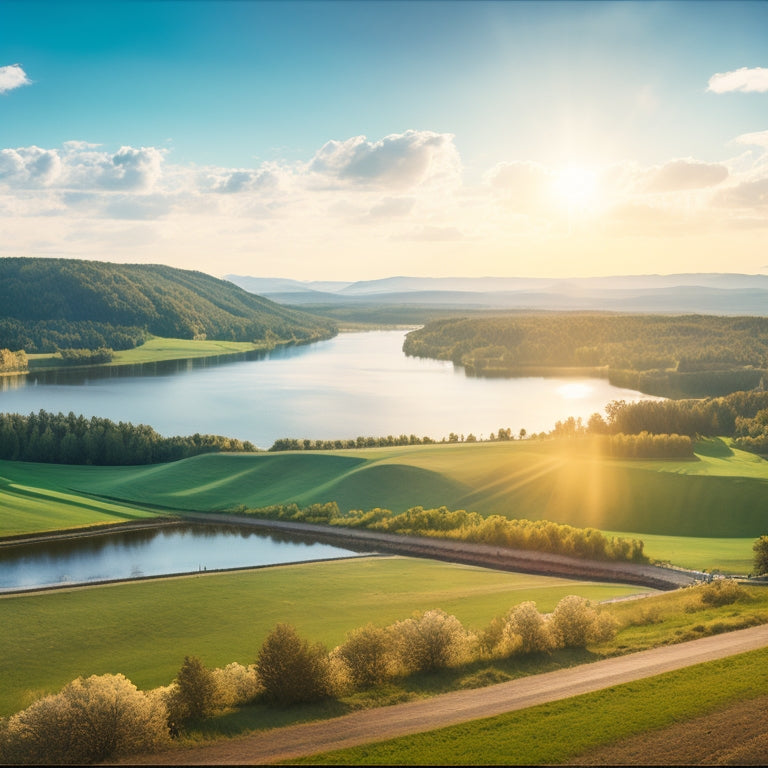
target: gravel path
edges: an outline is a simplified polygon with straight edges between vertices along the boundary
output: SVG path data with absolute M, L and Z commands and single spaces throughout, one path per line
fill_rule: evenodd
M 764 625 L 637 653 L 468 691 L 457 691 L 423 700 L 358 712 L 329 720 L 280 728 L 192 749 L 182 749 L 130 759 L 129 763 L 199 765 L 232 764 L 267 764 L 439 728 L 475 719 L 489 717 L 585 693 L 767 646 L 768 642 L 768 625 Z

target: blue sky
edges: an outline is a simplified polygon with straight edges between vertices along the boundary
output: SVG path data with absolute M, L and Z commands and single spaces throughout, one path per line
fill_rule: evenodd
M 768 212 L 768 2 L 734 2 L 357 2 L 46 2 L 0 0 L 0 255 L 66 256 L 117 261 L 159 262 L 211 272 L 317 279 L 366 279 L 394 274 L 563 276 L 682 271 L 764 271 Z

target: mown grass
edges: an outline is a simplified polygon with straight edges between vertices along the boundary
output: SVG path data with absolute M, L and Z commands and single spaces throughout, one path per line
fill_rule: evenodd
M 295 764 L 407 765 L 532 765 L 562 763 L 589 750 L 634 735 L 706 714 L 733 702 L 764 695 L 768 666 L 768 648 L 755 651 L 591 693 L 499 716 L 425 733 L 291 761 Z
M 630 532 L 605 531 L 606 535 L 643 539 L 646 550 L 657 562 L 668 562 L 680 567 L 698 570 L 705 569 L 711 572 L 719 571 L 723 573 L 747 575 L 754 569 L 752 548 L 756 537 L 740 538 L 711 538 L 675 536 L 663 536 Z M 768 517 L 765 524 L 768 530 Z
M 80 494 L 54 490 L 40 485 L 25 485 L 11 482 L 0 475 L 0 536 L 12 536 L 58 530 L 110 524 L 154 517 L 155 513 L 134 505 L 84 497 Z
M 109 366 L 158 362 L 165 360 L 186 359 L 243 353 L 260 347 L 250 342 L 242 342 L 207 340 L 192 340 L 152 337 L 140 346 L 129 350 L 115 351 Z M 29 366 L 31 370 L 40 370 L 46 368 L 54 368 L 67 367 L 66 362 L 51 353 L 29 355 Z
M 211 454 L 162 465 L 112 468 L 66 467 L 0 462 L 0 475 L 21 485 L 101 497 L 151 509 L 213 511 L 294 502 L 303 505 L 336 501 L 343 510 L 385 507 L 397 512 L 413 506 L 461 508 L 486 514 L 501 514 L 511 518 L 545 519 L 581 527 L 592 527 L 646 540 L 646 553 L 655 559 L 693 568 L 748 573 L 751 569 L 751 542 L 768 530 L 768 463 L 758 456 L 733 449 L 726 440 L 708 440 L 699 444 L 700 453 L 695 460 L 637 461 L 607 459 L 557 441 L 523 441 L 469 444 L 447 444 L 343 451 L 242 454 Z M 0 536 L 6 533 L 0 519 Z
M 439 608 L 457 616 L 467 627 L 479 629 L 517 603 L 533 599 L 542 611 L 549 611 L 566 594 L 579 594 L 596 601 L 650 591 L 641 588 L 510 573 L 430 561 L 395 557 L 358 559 L 186 577 L 0 597 L 0 648 L 0 715 L 20 710 L 42 692 L 54 692 L 79 675 L 122 673 L 143 689 L 168 684 L 176 675 L 185 655 L 197 655 L 210 667 L 224 666 L 231 662 L 252 663 L 266 634 L 279 622 L 290 622 L 306 637 L 332 647 L 340 643 L 348 631 L 371 622 L 384 625 L 409 617 L 413 611 Z

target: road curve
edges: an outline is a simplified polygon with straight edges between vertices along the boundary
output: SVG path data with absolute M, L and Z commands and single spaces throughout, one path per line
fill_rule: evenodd
M 768 624 L 569 668 L 473 690 L 451 692 L 428 699 L 358 712 L 329 720 L 279 728 L 192 749 L 182 749 L 131 758 L 129 763 L 200 765 L 267 764 L 449 726 L 471 720 L 488 717 L 586 693 L 768 646 Z

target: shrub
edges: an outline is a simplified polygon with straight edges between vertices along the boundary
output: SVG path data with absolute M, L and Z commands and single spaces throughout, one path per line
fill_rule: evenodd
M 718 579 L 702 587 L 701 596 L 701 600 L 704 605 L 716 607 L 731 604 L 746 597 L 747 593 L 745 589 L 735 581 L 728 579 Z
M 768 536 L 764 535 L 755 541 L 753 545 L 755 574 L 759 576 L 760 575 L 768 573 Z
M 390 630 L 369 624 L 348 633 L 344 643 L 336 649 L 335 654 L 343 661 L 353 685 L 360 687 L 368 687 L 382 683 L 396 674 L 397 666 L 397 656 L 394 650 Z
M 543 652 L 552 650 L 556 644 L 549 623 L 543 615 L 538 612 L 535 602 L 526 601 L 511 609 L 506 618 L 504 630 L 504 640 L 510 648 L 518 649 L 523 653 Z
M 216 698 L 217 706 L 221 708 L 233 707 L 247 704 L 253 701 L 263 691 L 255 665 L 245 666 L 234 661 L 225 667 L 211 670 L 212 677 L 216 687 Z
M 281 705 L 315 701 L 328 697 L 332 692 L 332 683 L 330 666 L 327 651 L 321 644 L 311 644 L 300 637 L 293 626 L 286 624 L 278 624 L 266 638 L 260 650 L 256 664 L 260 682 L 264 690 L 264 697 Z
M 168 742 L 167 713 L 159 697 L 142 693 L 123 675 L 95 675 L 86 679 L 78 678 L 70 683 L 58 694 L 47 696 L 6 720 L 0 730 L 0 762 L 20 764 L 77 764 L 98 762 L 119 756 L 157 750 Z
M 614 636 L 616 631 L 615 623 L 611 617 L 601 614 L 584 598 L 574 595 L 564 597 L 559 601 L 551 617 L 552 629 L 554 635 L 559 644 L 565 647 L 586 647 L 589 643 L 607 640 Z
M 394 624 L 391 628 L 402 664 L 406 672 L 430 671 L 461 663 L 467 656 L 474 637 L 468 633 L 457 618 L 438 609 L 434 609 L 421 613 L 417 613 L 409 619 Z

